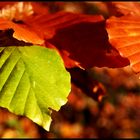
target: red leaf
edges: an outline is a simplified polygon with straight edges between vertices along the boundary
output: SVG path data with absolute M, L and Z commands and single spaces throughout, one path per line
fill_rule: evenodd
M 113 1 L 114 2 L 108 1 L 110 2 L 102 2 L 105 4 L 106 8 L 106 12 L 108 13 L 108 17 L 112 16 L 121 17 L 119 16 L 130 15 L 139 15 L 140 11 L 140 3 L 135 1 L 133 2 L 128 2 L 130 1 L 125 2 Z
M 93 16 L 86 15 L 82 14 L 76 14 L 68 12 L 58 12 L 54 14 L 43 14 L 36 16 L 32 16 L 28 18 L 25 20 L 24 21 L 26 24 L 38 32 L 42 32 L 43 36 L 47 39 L 52 38 L 58 29 L 62 29 L 73 25 L 76 24 L 83 22 L 91 22 L 95 23 L 96 22 L 103 21 L 103 17 L 99 15 Z
M 0 18 L 0 30 L 12 29 L 14 30 L 13 37 L 19 40 L 23 40 L 22 41 L 34 44 L 43 44 L 44 40 L 40 38 L 37 34 L 26 26 L 22 24 L 16 24 L 13 22 L 12 21 Z
M 124 15 L 129 15 L 127 14 L 134 15 L 140 15 L 140 3 L 138 2 L 111 2 L 112 6 L 110 4 L 110 7 L 109 7 L 111 11 L 115 13 L 116 12 L 117 14 L 117 12 Z M 112 7 L 112 11 L 111 9 Z
M 7 6 L 12 5 L 13 5 L 17 2 L 9 2 L 11 1 L 7 2 L 8 1 L 5 2 L 1 1 L 0 4 L 0 9 L 1 9 L 6 6 L 9 5 Z
M 26 24 L 38 32 L 38 34 L 41 33 L 40 36 L 44 38 L 52 44 L 57 47 L 57 48 L 62 56 L 65 63 L 65 66 L 69 68 L 70 67 L 77 66 L 85 68 L 90 68 L 94 66 L 98 66 L 101 67 L 105 66 L 112 67 L 121 67 L 125 66 L 129 64 L 129 61 L 120 56 L 118 52 L 113 48 L 111 46 L 108 41 L 108 38 L 107 33 L 105 29 L 105 22 L 102 16 L 98 15 L 89 15 L 68 13 L 59 12 L 59 13 L 48 15 L 44 14 L 44 15 L 33 17 L 35 18 L 30 18 L 25 21 Z
M 45 14 L 49 13 L 49 7 L 47 2 L 30 2 L 33 9 L 33 14 L 35 15 L 39 15 L 45 13 Z
M 106 25 L 109 36 L 109 40 L 112 45 L 119 51 L 122 56 L 127 57 L 130 61 L 130 65 L 131 65 L 133 70 L 137 73 L 138 72 L 140 72 L 140 40 L 139 42 L 140 36 L 140 17 L 138 16 L 124 16 L 120 18 L 112 17 L 111 18 L 107 20 L 107 25 Z

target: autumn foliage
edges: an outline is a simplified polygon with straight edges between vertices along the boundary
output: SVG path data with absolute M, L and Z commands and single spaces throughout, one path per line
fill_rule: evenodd
M 102 15 L 87 15 L 79 13 L 75 14 L 76 13 L 64 12 L 60 12 L 52 14 L 44 13 L 42 11 L 42 14 L 35 10 L 34 6 L 39 6 L 42 8 L 41 4 L 38 5 L 33 2 L 29 4 L 33 9 L 32 14 L 28 16 L 24 13 L 28 13 L 28 9 L 24 8 L 28 6 L 29 3 L 23 3 L 23 12 L 18 14 L 23 14 L 23 17 L 20 19 L 17 18 L 18 16 L 13 17 L 12 21 L 10 20 L 12 14 L 6 17 L 10 19 L 1 19 L 2 20 L 0 28 L 1 30 L 12 29 L 14 30 L 13 37 L 20 41 L 23 41 L 29 43 L 42 45 L 46 44 L 46 47 L 49 47 L 48 43 L 50 43 L 56 47 L 62 56 L 66 67 L 68 68 L 75 67 L 80 67 L 84 69 L 91 68 L 94 66 L 103 67 L 103 66 L 112 67 L 121 67 L 125 66 L 129 64 L 128 60 L 120 56 L 117 50 L 113 47 L 111 45 L 108 40 L 108 35 L 106 29 L 105 20 Z M 15 6 L 15 8 L 18 12 L 18 3 L 16 3 L 10 7 Z M 17 22 L 18 20 L 24 23 L 14 23 L 13 20 Z M 4 11 L 3 18 L 6 18 Z M 13 13 L 12 8 L 10 9 Z
M 68 133 L 69 129 L 77 127 L 77 132 L 71 132 L 74 137 L 93 137 L 101 137 L 98 135 L 109 137 L 125 136 L 126 135 L 119 132 L 119 128 L 123 128 L 123 124 L 129 124 L 129 128 L 134 126 L 128 121 L 130 121 L 128 116 L 126 123 L 124 119 L 125 117 L 124 108 L 129 108 L 129 105 L 122 105 L 124 100 L 127 104 L 131 103 L 130 98 L 134 99 L 134 104 L 139 104 L 139 101 L 130 93 L 128 97 L 114 95 L 113 98 L 117 105 L 117 112 L 115 112 L 114 106 L 103 101 L 109 96 L 108 92 L 115 90 L 119 90 L 120 87 L 123 87 L 129 91 L 134 87 L 132 83 L 127 84 L 126 79 L 127 76 L 133 75 L 140 72 L 140 44 L 139 40 L 140 36 L 140 3 L 134 2 L 75 2 L 75 4 L 64 2 L 0 2 L 0 46 L 38 45 L 57 50 L 63 60 L 66 69 L 71 75 L 71 82 L 72 88 L 69 96 L 67 105 L 63 107 L 59 114 L 53 114 L 54 122 L 58 123 L 58 126 L 53 126 L 59 129 L 60 137 L 73 137 Z M 64 121 L 62 127 L 58 122 L 65 118 L 70 120 L 71 118 L 65 115 L 65 108 L 68 112 L 67 106 L 74 110 L 71 110 L 73 114 L 84 110 L 88 112 L 90 117 L 93 115 L 96 121 L 94 129 L 87 125 L 94 118 L 87 118 L 83 115 L 74 116 L 74 121 L 78 121 L 77 117 L 85 117 L 84 119 L 90 121 L 84 123 L 87 130 L 84 133 L 84 128 L 79 126 L 79 124 L 75 125 Z M 27 127 L 22 122 L 22 117 L 18 119 L 26 132 Z M 115 70 L 110 71 L 107 68 L 121 69 L 118 74 Z M 40 128 L 45 137 L 49 137 L 49 134 L 45 135 L 45 131 Z M 98 107 L 95 101 L 101 102 L 101 107 Z M 117 115 L 120 111 L 123 118 L 118 118 Z M 113 129 L 116 133 L 107 132 L 109 129 Z M 35 137 L 39 137 L 39 135 L 36 131 Z M 123 119 L 122 120 L 119 127 L 119 119 Z M 128 67 L 129 72 L 123 68 Z M 89 13 L 91 7 L 93 13 Z M 69 7 L 73 8 L 73 10 L 68 10 Z M 121 75 L 123 80 L 120 82 Z M 85 97 L 89 102 L 89 103 L 84 99 Z M 108 121 L 111 118 L 113 122 Z M 38 126 L 32 126 L 34 129 Z M 103 76 L 106 78 L 98 78 Z M 121 97 L 124 99 L 119 101 Z M 131 110 L 135 110 L 133 106 Z M 82 122 L 85 120 L 80 118 Z M 98 10 L 95 11 L 95 6 Z M 92 132 L 90 135 L 88 131 Z M 118 82 L 114 82 L 115 79 Z M 136 106 L 139 110 L 139 106 Z M 62 116 L 58 116 L 61 114 L 62 112 Z

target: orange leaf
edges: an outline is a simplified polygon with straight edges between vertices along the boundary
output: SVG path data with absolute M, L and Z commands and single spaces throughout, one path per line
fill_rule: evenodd
M 72 67 L 77 66 L 84 68 L 90 68 L 94 66 L 98 66 L 101 67 L 105 66 L 112 67 L 121 67 L 125 66 L 129 64 L 129 61 L 120 56 L 118 52 L 113 48 L 111 46 L 108 41 L 108 38 L 107 33 L 105 29 L 105 22 L 102 16 L 98 15 L 91 15 L 77 14 L 66 12 L 58 12 L 58 13 L 47 15 L 46 14 L 34 17 L 35 18 L 31 17 L 25 20 L 24 22 L 38 33 L 41 37 L 45 39 L 56 47 L 59 51 L 65 63 L 65 66 L 68 68 Z
M 44 38 L 48 39 L 53 37 L 57 30 L 65 28 L 82 22 L 86 22 L 93 23 L 101 21 L 103 21 L 103 17 L 100 15 L 96 15 L 92 16 L 81 14 L 76 14 L 68 12 L 58 12 L 54 14 L 43 14 L 36 16 L 31 16 L 23 21 L 32 28 L 38 32 L 42 32 Z
M 131 65 L 133 70 L 137 73 L 138 72 L 140 72 L 140 40 L 139 42 L 140 36 L 140 17 L 138 16 L 124 16 L 119 18 L 115 17 L 111 17 L 111 18 L 107 20 L 106 28 L 107 26 L 107 31 L 109 35 L 109 40 L 112 45 L 119 51 L 122 56 L 127 57 L 130 61 L 130 65 Z
M 110 2 L 112 3 L 112 7 L 114 8 L 114 14 L 115 12 L 115 11 L 121 14 L 126 15 L 130 14 L 131 15 L 140 15 L 140 3 L 138 2 Z M 112 10 L 113 13 L 113 9 Z
M 7 6 L 12 5 L 13 5 L 17 2 L 12 2 L 8 1 L 10 2 L 6 1 L 7 2 L 1 1 L 0 4 L 0 9 L 1 9 L 6 6 L 9 5 Z
M 22 41 L 34 44 L 43 44 L 44 40 L 40 38 L 37 34 L 26 26 L 21 24 L 17 24 L 9 20 L 4 19 L 0 18 L 0 30 L 12 29 L 14 30 L 13 37 L 19 40 L 23 40 Z

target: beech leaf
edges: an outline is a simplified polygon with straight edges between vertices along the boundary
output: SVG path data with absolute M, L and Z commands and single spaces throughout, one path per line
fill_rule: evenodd
M 58 111 L 62 105 L 64 105 L 67 101 L 67 97 L 70 91 L 70 76 L 68 72 L 64 68 L 63 62 L 58 53 L 54 50 L 37 46 L 28 47 L 27 45 L 23 47 L 0 47 L 0 106 L 6 108 L 10 111 L 14 113 L 19 115 L 23 115 L 29 118 L 36 123 L 42 126 L 44 129 L 49 130 L 50 125 L 51 121 L 51 115 L 52 109 Z
M 135 2 L 137 1 L 131 2 L 129 1 L 125 2 L 121 2 L 115 1 L 117 2 L 113 1 L 115 2 L 110 2 L 111 5 L 109 6 L 108 7 L 111 13 L 114 13 L 116 16 L 121 14 L 122 15 L 135 15 L 139 16 L 140 14 L 140 2 Z
M 79 67 L 84 69 L 91 68 L 94 66 L 103 67 L 103 66 L 112 67 L 121 67 L 125 66 L 129 64 L 128 60 L 120 56 L 120 55 L 116 49 L 112 48 L 113 47 L 109 44 L 108 39 L 107 33 L 105 29 L 105 22 L 104 18 L 100 15 L 94 15 L 76 14 L 68 12 L 60 12 L 53 14 L 49 15 L 43 14 L 39 16 L 34 17 L 31 17 L 24 21 L 26 24 L 40 35 L 40 37 L 46 39 L 46 44 L 50 43 L 56 47 L 59 51 L 61 55 L 62 56 L 66 67 L 68 68 L 75 67 Z
M 17 24 L 11 21 L 6 19 L 0 18 L 0 30 L 14 29 L 12 30 L 14 30 L 13 37 L 17 39 L 28 43 L 37 44 L 43 44 L 44 40 L 39 37 L 34 31 L 30 29 L 25 25 L 21 24 Z
M 138 16 L 123 16 L 119 18 L 115 17 L 112 17 L 108 19 L 106 25 L 107 31 L 109 35 L 109 40 L 113 47 L 115 47 L 119 52 L 122 56 L 128 58 L 130 62 L 130 64 L 132 68 L 136 73 L 140 72 L 140 40 L 139 42 L 140 36 L 140 17 Z

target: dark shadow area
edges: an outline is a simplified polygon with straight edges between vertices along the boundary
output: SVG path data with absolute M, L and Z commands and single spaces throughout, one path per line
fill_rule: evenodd
M 108 35 L 106 30 L 105 29 L 105 22 L 98 22 L 94 23 L 84 22 L 83 23 L 72 25 L 68 27 L 59 29 L 56 32 L 56 33 L 53 38 L 49 40 L 49 42 L 56 46 L 59 50 L 61 54 L 61 50 L 65 50 L 70 54 L 69 57 L 74 60 L 79 62 L 82 67 L 86 68 L 90 68 L 94 66 L 103 67 L 112 67 L 110 68 L 123 67 L 129 65 L 129 60 L 120 56 L 117 50 L 111 46 L 111 45 L 108 41 Z
M 14 33 L 13 29 L 8 29 L 6 30 L 0 30 L 0 47 L 13 46 L 28 46 L 33 45 L 31 43 L 27 43 L 23 41 L 20 41 L 14 38 L 13 37 L 13 33 Z

